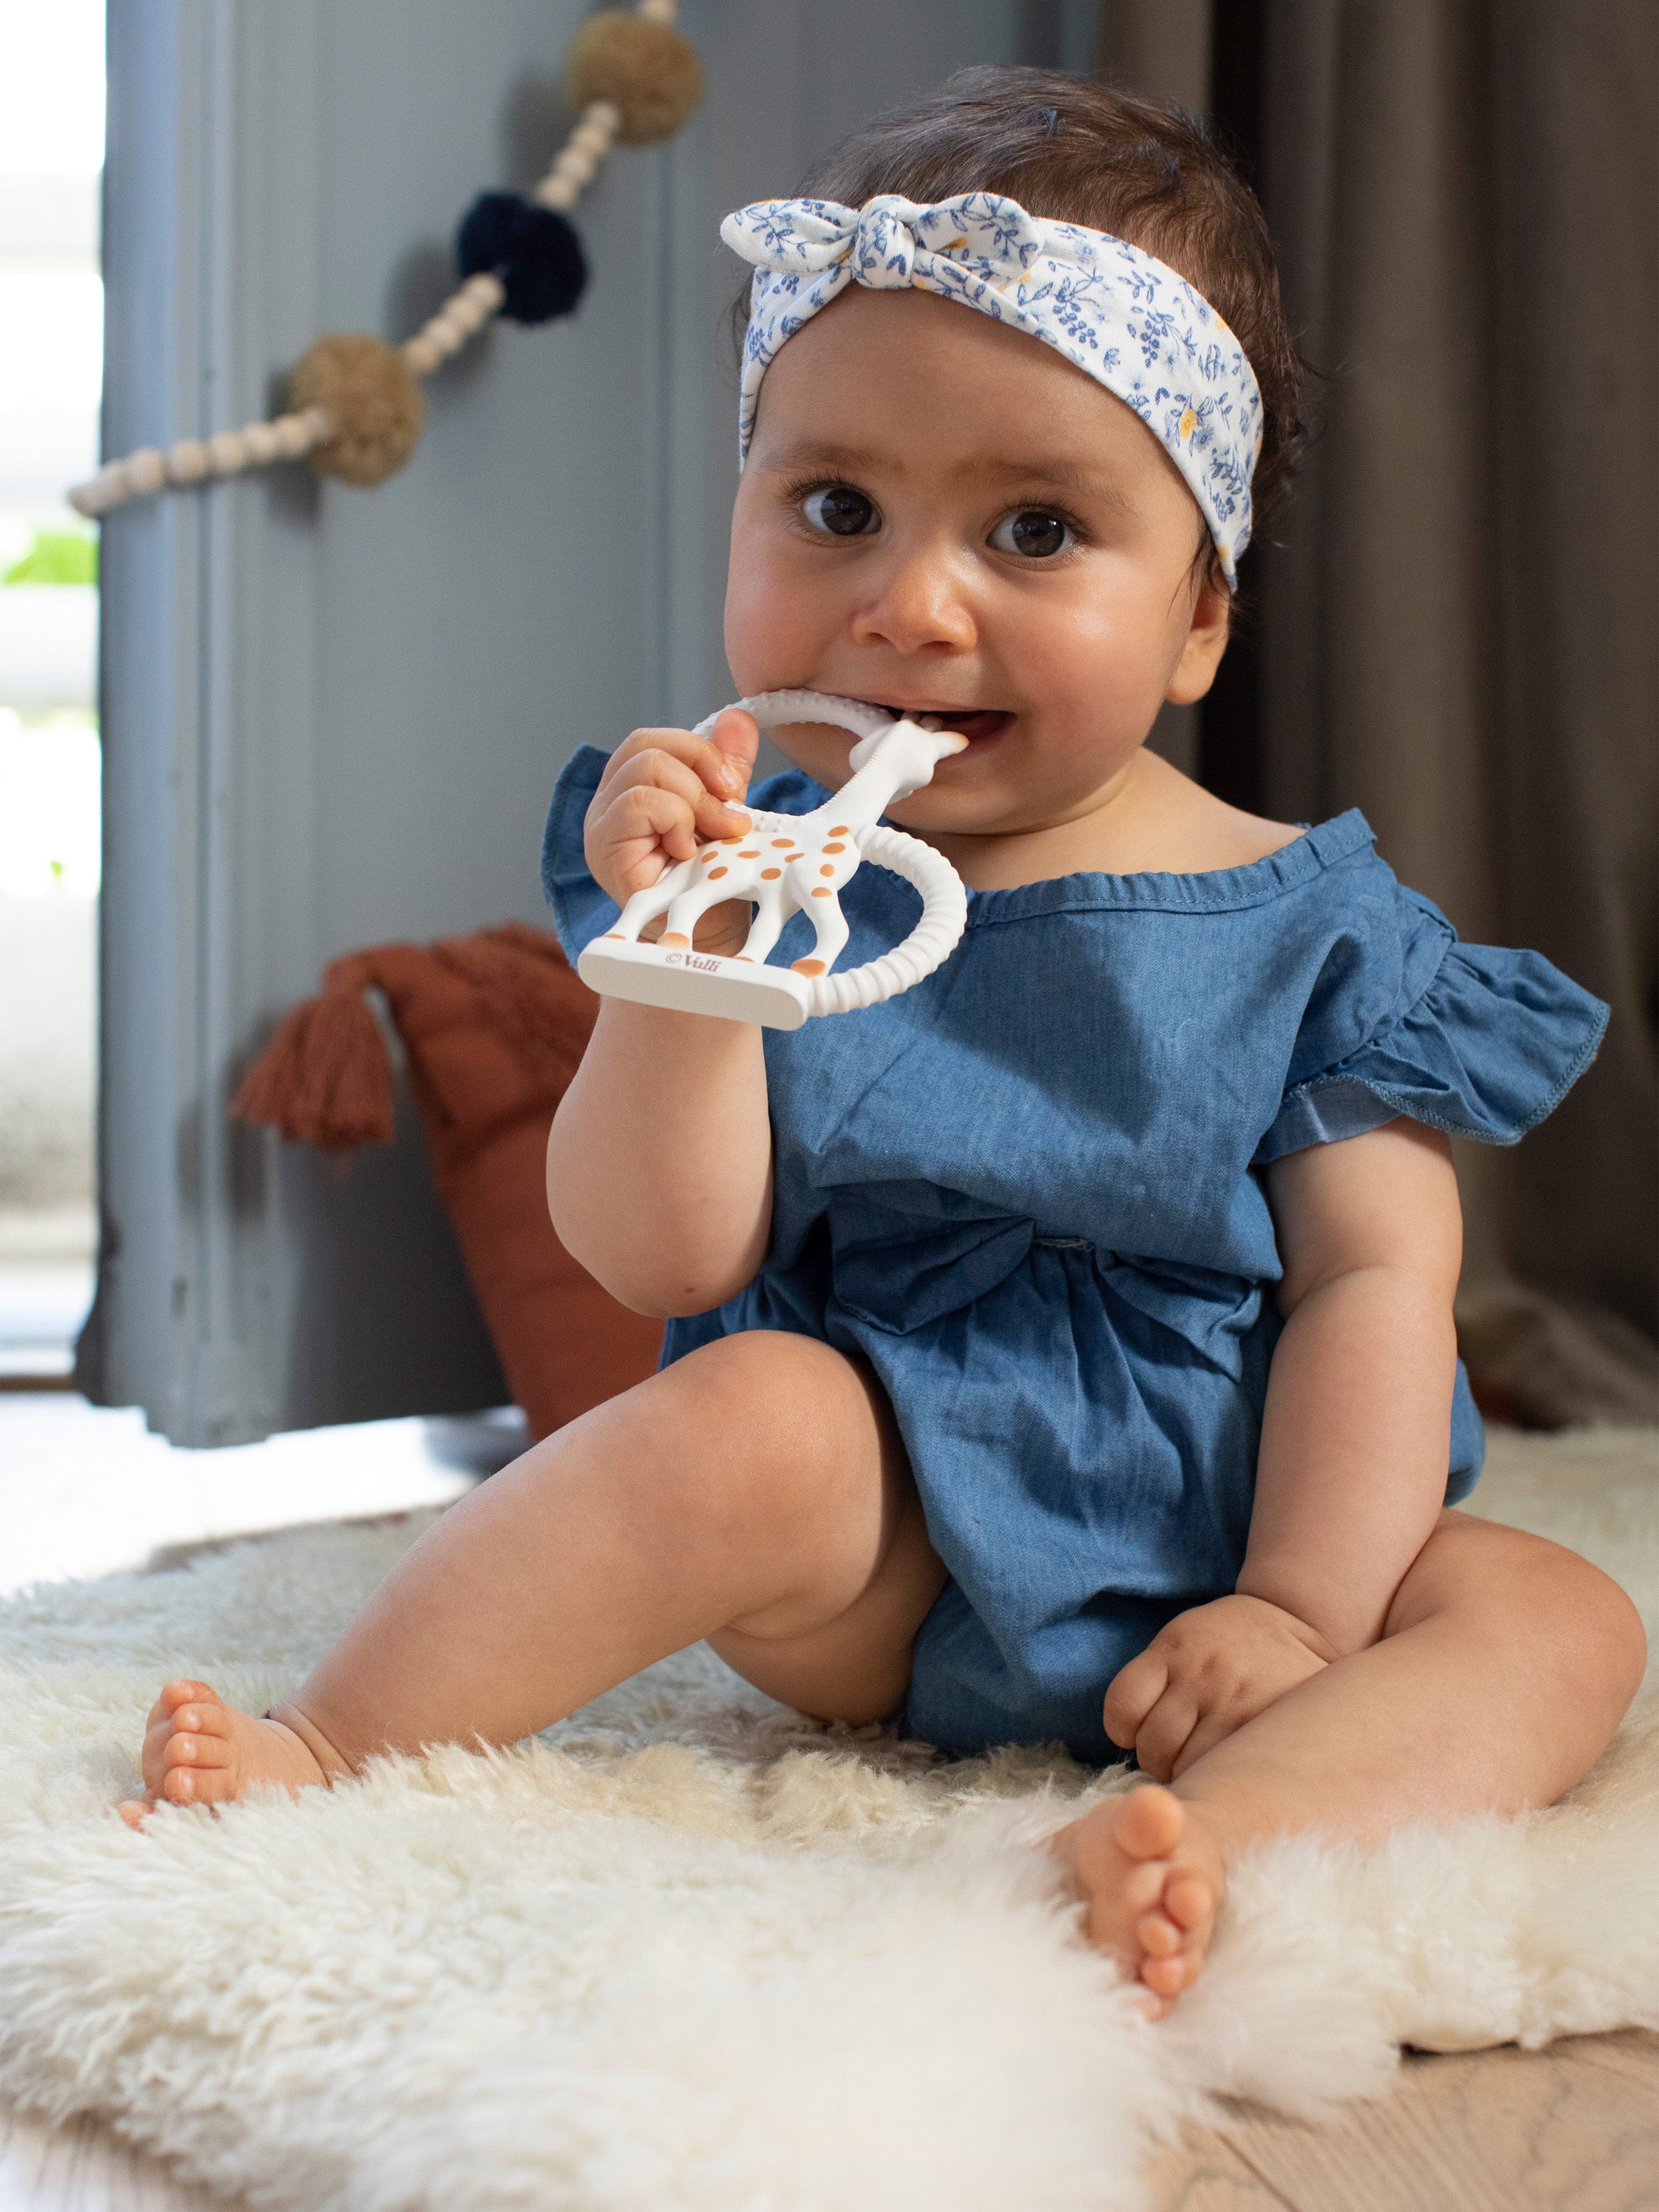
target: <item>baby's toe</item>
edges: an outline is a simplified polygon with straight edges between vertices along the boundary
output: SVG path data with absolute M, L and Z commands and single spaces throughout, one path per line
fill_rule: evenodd
M 1160 1909 L 1143 1913 L 1135 1923 L 1135 1937 L 1142 1951 L 1152 1957 L 1169 1957 L 1181 1951 L 1187 1941 L 1183 1930 Z
M 1141 1954 L 1137 1978 L 1159 1998 L 1170 2001 L 1197 1980 L 1201 1972 L 1218 1904 L 1218 1888 L 1202 1868 L 1182 1866 L 1167 1870 L 1164 1891 L 1155 1907 L 1139 1916 L 1134 1932 Z
M 1167 1863 L 1160 1861 L 1132 1862 L 1121 1875 L 1117 1887 L 1117 1900 L 1121 1912 L 1128 1921 L 1162 1911 L 1164 1892 L 1170 1871 Z
M 191 1678 L 179 1678 L 163 1686 L 155 1711 L 171 1717 L 185 1704 L 218 1706 L 221 1702 L 213 1688 L 204 1682 Z
M 161 1750 L 160 1795 L 173 1804 L 211 1803 L 236 1795 L 236 1778 L 232 1770 L 232 1747 L 221 1735 L 175 1731 Z
M 1157 1996 L 1168 1998 L 1177 1995 L 1197 1976 L 1198 1964 L 1184 1951 L 1170 1956 L 1148 1958 L 1143 1960 L 1139 1973 L 1139 1980 Z
M 1129 1857 L 1147 1862 L 1169 1858 L 1181 1838 L 1184 1825 L 1184 1812 L 1181 1801 L 1162 1786 L 1148 1785 L 1133 1789 L 1122 1799 L 1112 1824 L 1112 1841 Z
M 231 1799 L 239 1794 L 236 1773 L 226 1762 L 216 1766 L 173 1765 L 168 1768 L 160 1794 L 168 1802 L 177 1805 L 214 1804 Z
M 1164 1912 L 1182 1930 L 1192 1931 L 1212 1917 L 1217 1901 L 1212 1886 L 1199 1875 L 1182 1873 L 1170 1879 L 1161 1903 Z
M 237 1717 L 216 1698 L 210 1701 L 194 1700 L 175 1711 L 171 1723 L 173 1734 L 198 1737 L 228 1739 L 234 1731 Z
M 170 1738 L 162 1753 L 163 1771 L 181 1767 L 212 1768 L 222 1767 L 229 1763 L 231 1754 L 229 1744 L 221 1736 L 179 1731 Z

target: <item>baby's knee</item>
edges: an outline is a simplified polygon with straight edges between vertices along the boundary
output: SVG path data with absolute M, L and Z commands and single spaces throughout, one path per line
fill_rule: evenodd
M 1526 1552 L 1519 1571 L 1517 1594 L 1532 1621 L 1548 1632 L 1565 1668 L 1583 1680 L 1587 1692 L 1602 1689 L 1617 1694 L 1621 1711 L 1640 1686 L 1647 1662 L 1647 1643 L 1640 1616 L 1627 1594 L 1613 1579 L 1577 1553 L 1541 1537 L 1522 1535 Z
M 1641 1616 L 1626 1591 L 1613 1579 L 1575 1553 L 1565 1554 L 1577 1571 L 1570 1577 L 1561 1575 L 1562 1608 L 1569 1632 L 1592 1664 L 1596 1679 L 1615 1692 L 1620 1711 L 1630 1704 L 1644 1680 L 1649 1656 L 1648 1642 Z
M 678 1482 L 685 1510 L 700 1520 L 775 1532 L 834 1510 L 838 1487 L 859 1480 L 861 1468 L 879 1463 L 874 1419 L 862 1378 L 849 1359 L 818 1340 L 783 1331 L 738 1332 L 693 1352 L 659 1376 L 673 1434 L 684 1438 Z
M 1401 1589 L 1387 1633 L 1437 1612 L 1479 1610 L 1486 1618 L 1492 1640 L 1510 1634 L 1531 1651 L 1546 1654 L 1560 1679 L 1571 1681 L 1589 1698 L 1614 1702 L 1621 1713 L 1642 1683 L 1649 1653 L 1640 1614 L 1620 1585 L 1581 1555 L 1547 1538 L 1449 1510 Z

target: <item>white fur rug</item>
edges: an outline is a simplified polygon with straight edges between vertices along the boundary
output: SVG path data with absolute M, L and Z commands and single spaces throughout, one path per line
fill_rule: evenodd
M 1297 2114 L 1386 2087 L 1401 2042 L 1443 2048 L 1659 2022 L 1659 1703 L 1650 1700 L 1571 1802 L 1525 1820 L 1405 1832 L 1370 1856 L 1300 1840 L 1272 1848 L 1241 1874 L 1206 1978 L 1161 2026 L 1141 2021 L 1111 1970 L 1080 1946 L 1030 1837 L 1059 1823 L 1099 1781 L 1029 1756 L 945 1765 L 881 1735 L 817 1730 L 747 1691 L 702 1652 L 656 1668 L 544 1738 L 503 1755 L 389 1762 L 352 1787 L 207 1814 L 167 1811 L 136 1836 L 118 1823 L 144 1711 L 165 1674 L 194 1671 L 257 1710 L 290 1686 L 421 1525 L 295 1533 L 203 1559 L 184 1571 L 44 1588 L 0 1609 L 0 2097 L 59 2119 L 89 2112 L 210 2187 L 299 2212 L 1068 2212 L 1139 2206 L 1146 2153 L 1217 2096 L 1247 2096 Z M 1659 1626 L 1659 1455 L 1651 1434 L 1589 1431 L 1548 1440 L 1497 1437 L 1481 1510 L 1559 1535 L 1615 1572 Z

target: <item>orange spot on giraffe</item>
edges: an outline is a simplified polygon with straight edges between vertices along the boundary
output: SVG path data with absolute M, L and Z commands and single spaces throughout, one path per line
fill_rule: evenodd
M 792 963 L 793 971 L 807 976 L 816 976 L 825 973 L 825 963 L 810 957 L 799 959 Z
M 843 845 L 837 843 L 830 843 L 825 845 L 822 849 L 826 854 L 843 853 L 846 848 Z
M 782 838 L 772 841 L 774 849 L 787 850 L 793 845 L 794 840 L 788 838 Z
M 744 860 L 750 860 L 761 856 L 757 850 L 745 850 L 739 853 L 738 858 Z
M 775 867 L 761 870 L 761 880 L 775 880 L 781 878 L 782 872 L 781 869 Z
M 690 940 L 684 935 L 674 933 L 666 933 L 658 941 L 661 946 L 687 947 Z
M 724 877 L 729 872 L 729 869 L 724 866 L 710 869 L 708 879 L 712 881 Z
M 607 939 L 622 939 L 623 933 L 618 931 L 605 933 Z
M 830 835 L 835 837 L 847 836 L 849 833 L 847 825 L 836 825 L 831 828 Z
M 827 886 L 819 886 L 813 889 L 811 896 L 820 897 L 828 897 L 833 895 Z

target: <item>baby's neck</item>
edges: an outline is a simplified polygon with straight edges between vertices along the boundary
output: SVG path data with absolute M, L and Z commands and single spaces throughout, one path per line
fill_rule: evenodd
M 971 888 L 982 890 L 1014 888 L 1082 872 L 1127 875 L 1147 872 L 1206 873 L 1255 862 L 1295 840 L 1297 828 L 1261 818 L 1227 805 L 1144 747 L 1073 816 L 981 834 L 919 832 L 949 860 Z

